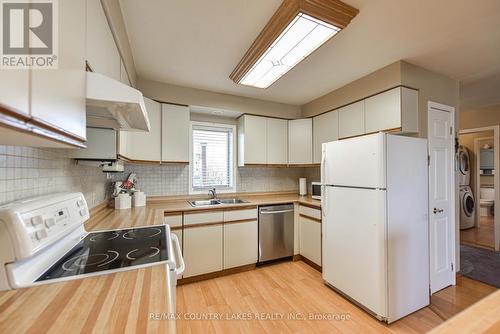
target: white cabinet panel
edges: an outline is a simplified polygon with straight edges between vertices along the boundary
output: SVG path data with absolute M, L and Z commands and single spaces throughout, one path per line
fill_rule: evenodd
M 407 88 L 405 87 L 401 87 L 401 98 L 402 132 L 411 133 L 418 133 L 419 129 L 418 122 L 419 114 L 418 108 L 419 102 L 419 94 L 418 90 Z
M 257 220 L 249 222 L 235 223 L 224 224 L 224 269 L 256 263 L 258 255 L 258 227 Z
M 321 211 L 320 209 L 316 209 L 309 207 L 301 205 L 299 207 L 299 214 L 301 214 L 317 219 L 321 219 Z
M 116 131 L 112 129 L 97 128 L 93 128 L 89 127 L 87 130 L 87 140 L 85 149 L 79 149 L 74 152 L 74 158 L 79 159 L 91 159 L 114 160 L 117 158 L 116 145 Z
M 365 110 L 366 132 L 371 133 L 383 130 L 392 129 L 401 127 L 401 90 L 399 87 L 394 89 L 381 93 L 366 99 L 365 102 Z
M 94 72 L 100 73 L 119 81 L 120 81 L 121 63 L 121 59 L 105 14 L 100 0 L 87 0 L 87 22 L 86 26 L 87 32 L 87 48 L 86 57 L 87 61 Z
M 191 225 L 195 225 L 211 223 L 223 223 L 223 211 L 217 210 L 215 211 L 210 211 L 188 212 L 184 213 L 184 226 Z
M 184 277 L 189 277 L 222 270 L 223 268 L 223 226 L 218 224 L 219 225 L 185 228 L 184 231 L 183 256 L 185 261 L 186 269 L 185 267 Z
M 189 162 L 189 150 L 190 116 L 190 111 L 188 106 L 183 106 L 167 104 L 162 104 L 162 149 L 161 160 L 167 162 Z
M 338 140 L 338 111 L 331 111 L 313 118 L 313 163 L 321 163 L 322 151 L 322 143 Z
M 288 164 L 288 121 L 286 120 L 270 118 L 267 118 L 267 134 L 266 138 L 267 144 L 267 159 L 266 157 L 267 164 Z
M 150 132 L 120 131 L 119 154 L 131 160 L 157 161 L 158 163 L 161 159 L 162 122 L 162 116 L 161 105 L 155 101 L 147 98 L 144 98 L 146 109 L 150 122 Z
M 164 216 L 164 224 L 168 225 L 171 227 L 182 227 L 182 213 L 177 214 L 173 215 L 170 214 L 166 216 Z
M 320 266 L 321 266 L 321 223 L 315 221 L 299 215 L 300 235 L 300 254 L 309 260 Z
M 243 166 L 247 164 L 267 164 L 267 118 L 263 117 L 249 115 L 245 115 L 239 118 L 238 129 L 238 165 Z
M 73 1 L 58 1 L 59 19 L 59 44 L 58 69 L 42 70 L 32 70 L 32 89 L 31 116 L 36 120 L 47 123 L 64 131 L 85 140 L 86 136 L 86 110 L 85 106 L 86 88 L 85 61 L 85 14 L 85 0 L 77 0 Z
M 5 69 L 0 69 L 0 106 L 25 116 L 29 116 L 29 70 Z
M 370 133 L 387 130 L 391 130 L 401 128 L 401 132 L 418 132 L 418 91 L 404 87 L 398 87 L 365 99 L 365 115 L 366 133 Z
M 312 118 L 307 119 L 303 119 L 293 120 L 288 121 L 288 152 L 289 164 L 312 164 Z
M 227 222 L 240 220 L 257 219 L 258 213 L 257 208 L 250 208 L 252 209 L 236 210 L 225 210 L 224 213 L 224 222 Z
M 362 101 L 357 102 L 341 108 L 337 110 L 339 122 L 339 138 L 343 138 L 361 135 L 365 133 L 364 107 L 365 103 L 363 99 Z

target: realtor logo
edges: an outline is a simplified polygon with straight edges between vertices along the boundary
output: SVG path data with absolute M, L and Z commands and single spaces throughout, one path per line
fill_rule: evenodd
M 18 0 L 0 0 L 2 24 L 1 43 L 2 48 L 1 55 L 1 68 L 23 69 L 32 68 L 38 69 L 57 68 L 57 0 L 30 0 L 30 2 Z

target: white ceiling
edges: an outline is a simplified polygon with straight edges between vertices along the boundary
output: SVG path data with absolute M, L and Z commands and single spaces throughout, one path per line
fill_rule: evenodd
M 301 105 L 393 62 L 402 59 L 467 83 L 474 82 L 500 73 L 500 0 L 428 0 L 408 1 L 386 0 L 343 0 L 361 11 L 349 26 L 266 90 L 236 85 L 228 77 L 245 52 L 280 4 L 282 0 L 150 0 L 146 1 L 120 0 L 132 49 L 138 75 L 147 79 L 230 94 Z

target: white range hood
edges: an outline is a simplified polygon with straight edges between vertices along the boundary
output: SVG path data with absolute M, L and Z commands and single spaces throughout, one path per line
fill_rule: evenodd
M 112 128 L 118 130 L 129 130 L 150 131 L 150 125 L 142 93 L 135 89 L 118 81 L 101 74 L 92 72 L 87 72 L 87 91 L 86 96 L 87 126 L 97 127 Z

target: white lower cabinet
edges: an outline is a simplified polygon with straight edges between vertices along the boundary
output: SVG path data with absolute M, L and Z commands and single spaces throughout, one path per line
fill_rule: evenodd
M 223 225 L 220 223 L 212 225 L 199 225 L 201 226 L 192 225 L 188 227 L 184 226 L 184 250 L 183 255 L 186 267 L 184 273 L 184 277 L 189 277 L 223 270 Z
M 256 263 L 258 255 L 258 227 L 257 220 L 252 221 L 227 223 L 224 224 L 224 269 L 236 267 Z
M 299 233 L 300 237 L 299 240 L 300 255 L 311 261 L 321 267 L 321 212 L 320 210 L 303 206 L 299 206 Z

